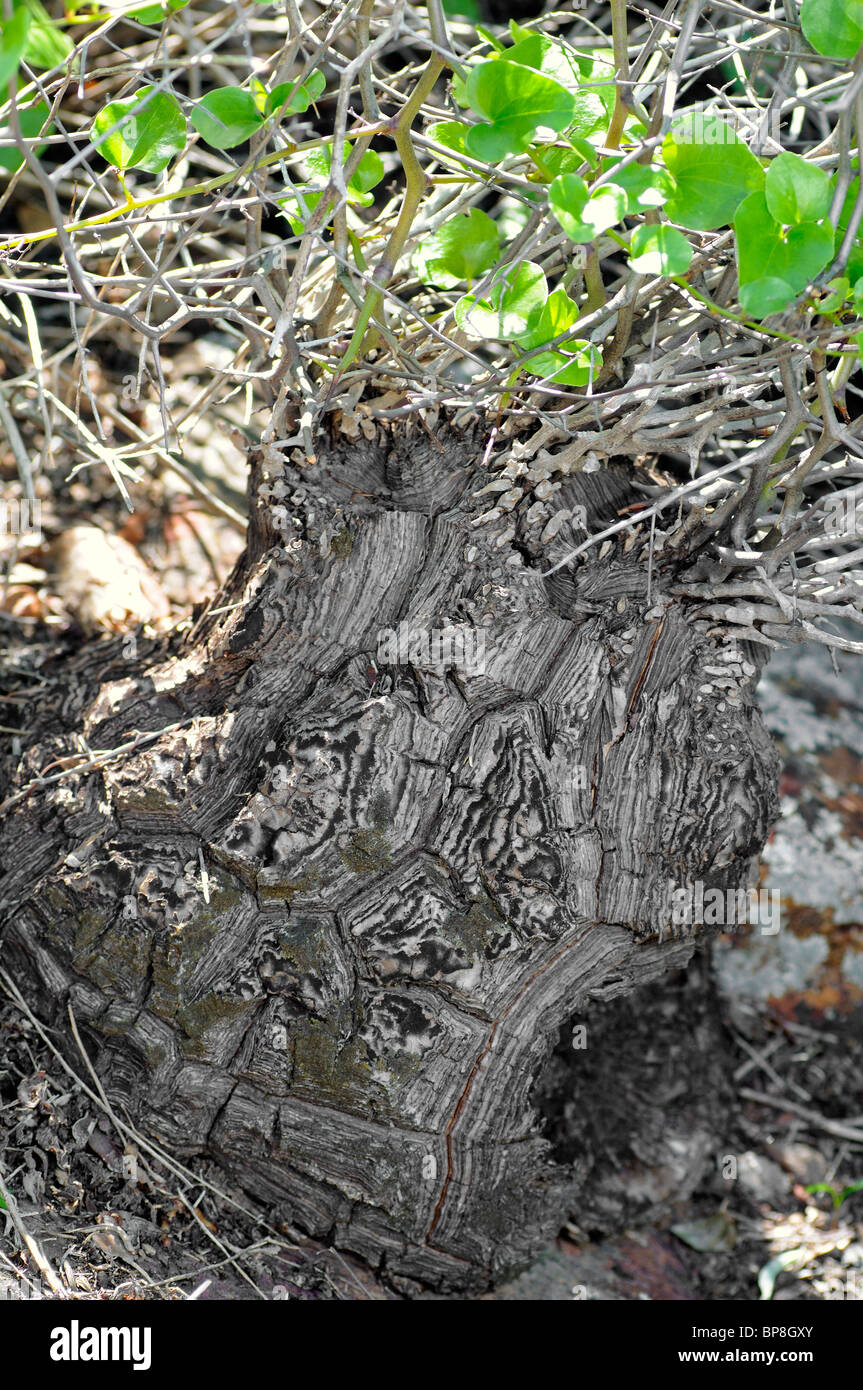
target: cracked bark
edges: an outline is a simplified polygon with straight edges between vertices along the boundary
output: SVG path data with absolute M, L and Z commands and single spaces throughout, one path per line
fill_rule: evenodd
M 776 812 L 776 759 L 745 676 L 727 699 L 703 674 L 722 646 L 691 604 L 669 592 L 690 560 L 682 551 L 657 557 L 647 615 L 645 548 L 622 542 L 545 581 L 540 573 L 584 537 L 568 521 L 541 547 L 524 503 L 495 523 L 475 524 L 487 505 L 481 425 L 465 436 L 442 423 L 437 436 L 403 426 L 356 443 L 334 437 L 309 469 L 268 448 L 251 454 L 249 545 L 229 583 L 188 635 L 125 662 L 119 642 L 88 644 L 59 666 L 22 721 L 31 743 L 7 773 L 1 892 L 4 959 L 41 1011 L 61 1024 L 70 1001 L 110 1097 L 177 1154 L 211 1153 L 286 1221 L 358 1253 L 386 1272 L 445 1289 L 483 1286 L 522 1265 L 581 1207 L 594 1209 L 601 1160 L 582 1126 L 580 1159 L 549 1145 L 536 1109 L 538 1079 L 566 1021 L 643 988 L 689 960 L 701 931 L 669 922 L 668 885 L 702 880 L 707 887 L 744 885 Z M 378 660 L 378 634 L 403 622 L 424 632 L 454 624 L 485 635 L 484 671 L 441 665 L 420 652 L 398 665 Z M 573 476 L 549 506 L 586 508 L 590 530 L 609 524 L 633 496 L 625 470 Z M 90 749 L 109 750 L 147 734 L 132 751 L 49 785 L 31 785 L 47 764 L 80 752 L 82 733 Z M 606 1044 L 608 1085 L 615 1086 L 613 1048 Z

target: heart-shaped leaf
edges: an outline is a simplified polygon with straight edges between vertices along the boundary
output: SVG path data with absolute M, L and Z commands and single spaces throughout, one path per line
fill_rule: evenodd
M 466 140 L 467 150 L 473 157 L 494 163 L 509 154 L 523 152 L 540 126 L 558 132 L 566 128 L 574 118 L 575 105 L 574 96 L 555 80 L 522 65 L 497 58 L 473 68 L 464 87 L 470 106 L 487 120 L 488 124 L 474 126 L 469 130 Z
M 75 47 L 68 35 L 57 26 L 40 0 L 16 0 L 16 10 L 25 7 L 30 16 L 30 23 L 24 55 L 25 62 L 38 69 L 50 69 L 62 64 Z
M 782 311 L 790 305 L 796 296 L 796 291 L 788 281 L 776 276 L 765 276 L 741 286 L 739 296 L 741 307 L 746 315 L 759 320 Z
M 526 332 L 540 312 L 548 297 L 548 289 L 545 275 L 541 267 L 531 262 L 522 262 L 515 266 L 509 266 L 497 279 L 485 298 L 479 299 L 470 294 L 463 296 L 455 305 L 455 318 L 459 327 L 480 339 L 512 339 Z
M 831 261 L 834 249 L 834 231 L 830 224 L 811 222 L 800 223 L 786 230 L 770 213 L 765 194 L 760 192 L 749 195 L 739 207 L 734 219 L 734 226 L 738 256 L 738 270 L 741 289 L 747 284 L 767 278 L 785 281 L 798 293 Z
M 847 60 L 854 58 L 863 43 L 863 4 L 858 0 L 803 0 L 800 15 L 801 28 L 805 37 L 816 51 L 826 56 Z
M 574 339 L 555 348 L 531 354 L 520 362 L 520 366 L 534 375 L 548 380 L 554 385 L 584 385 L 590 380 L 592 359 L 594 372 L 597 364 L 595 348 L 587 341 Z M 554 341 L 578 320 L 580 310 L 562 288 L 557 288 L 549 297 L 527 330 L 516 338 L 517 345 L 526 351 Z
M 519 364 L 535 377 L 545 377 L 553 386 L 585 386 L 600 363 L 598 350 L 583 339 L 572 339 L 544 352 L 533 353 Z M 557 289 L 548 298 L 526 332 L 517 336 L 516 342 L 525 352 L 551 342 L 572 327 L 581 311 L 564 289 Z
M 210 92 L 193 105 L 190 116 L 192 124 L 209 146 L 220 150 L 233 148 L 249 139 L 263 123 L 263 118 L 251 93 L 238 87 L 225 87 Z
M 549 202 L 551 210 L 565 233 L 574 240 L 580 240 L 580 232 L 583 226 L 582 213 L 590 195 L 588 186 L 583 178 L 574 173 L 563 173 L 554 178 L 549 188 Z
M 771 161 L 765 179 L 765 196 L 770 213 L 778 222 L 789 224 L 820 220 L 828 215 L 831 203 L 831 179 L 827 173 L 795 153 L 783 152 Z
M 462 281 L 471 281 L 492 267 L 498 258 L 500 239 L 497 226 L 484 211 L 474 208 L 469 213 L 456 215 L 420 244 L 414 259 L 419 274 L 427 283 L 448 289 Z
M 303 84 L 289 83 L 277 85 L 268 96 L 265 109 L 267 115 L 280 110 L 285 102 L 283 114 L 302 114 L 320 97 L 325 89 L 326 81 L 323 73 L 315 70 Z
M 627 196 L 627 214 L 636 214 L 650 208 L 656 208 L 664 205 L 673 194 L 675 187 L 674 181 L 666 170 L 657 166 L 633 163 L 621 168 L 615 167 L 613 171 L 615 185 L 624 189 Z
M 549 188 L 550 207 L 565 233 L 574 241 L 580 243 L 590 242 L 603 232 L 619 223 L 627 213 L 627 195 L 624 189 L 613 183 L 603 185 L 592 194 L 581 177 L 574 174 L 563 174 L 554 179 Z
M 718 228 L 730 222 L 743 199 L 763 187 L 765 176 L 762 167 L 732 129 L 717 117 L 696 114 L 688 117 L 673 127 L 662 146 L 664 161 L 675 181 L 676 189 L 664 208 L 669 220 L 689 228 L 702 230 Z
M 370 150 L 365 152 L 347 187 L 348 201 L 363 206 L 371 205 L 374 201 L 369 191 L 380 183 L 386 173 L 382 157 L 376 151 Z M 328 178 L 332 159 L 332 145 L 324 145 L 309 153 L 305 161 L 312 173 L 323 179 Z M 353 148 L 347 142 L 344 148 L 344 158 L 346 164 Z
M 573 136 L 584 137 L 604 123 L 606 114 L 604 102 L 596 91 L 581 87 L 591 70 L 591 60 L 578 54 L 566 44 L 541 34 L 531 34 L 500 55 L 507 61 L 518 63 L 555 80 L 573 95 L 574 105 L 572 118 L 566 127 Z
M 186 141 L 186 124 L 176 99 L 167 93 L 157 91 L 151 86 L 146 86 L 130 97 L 109 103 L 97 114 L 91 129 L 91 140 L 105 159 L 119 169 L 139 168 L 157 174 L 184 148 Z M 124 121 L 125 114 L 144 103 L 143 107 Z M 119 121 L 119 127 L 111 135 L 106 134 Z
M 684 274 L 688 270 L 692 257 L 692 249 L 686 237 L 677 229 L 663 224 L 659 225 L 641 225 L 633 234 L 630 245 L 630 263 L 633 269 L 639 273 L 649 275 L 676 276 Z

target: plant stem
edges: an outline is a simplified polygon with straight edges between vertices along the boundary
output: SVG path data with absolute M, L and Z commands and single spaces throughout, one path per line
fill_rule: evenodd
M 133 199 L 99 214 L 66 225 L 65 232 L 72 233 L 107 224 L 131 212 L 138 211 L 185 197 L 209 193 L 259 170 L 328 143 L 331 137 L 325 135 L 272 152 L 256 160 L 249 160 L 245 165 L 210 180 L 186 185 L 175 191 L 157 194 L 150 197 Z M 57 237 L 57 229 L 53 227 L 39 232 L 11 238 L 0 243 L 0 251 L 7 251 Z M 388 122 L 382 121 L 372 126 L 363 128 L 355 134 L 366 136 L 382 133 L 389 129 Z
M 611 0 L 614 65 L 616 71 L 615 104 L 606 140 L 606 148 L 617 149 L 627 117 L 630 113 L 628 105 L 630 78 L 628 52 L 627 9 L 626 0 Z M 627 96 L 625 101 L 623 94 L 625 88 Z
M 409 99 L 399 114 L 394 128 L 394 138 L 405 175 L 405 191 L 397 222 L 383 255 L 374 272 L 375 286 L 367 292 L 352 338 L 338 368 L 338 376 L 358 357 L 369 322 L 380 306 L 383 296 L 383 287 L 389 283 L 408 237 L 426 188 L 426 176 L 417 158 L 411 137 L 410 128 L 423 103 L 431 92 L 444 66 L 444 60 L 434 53 Z

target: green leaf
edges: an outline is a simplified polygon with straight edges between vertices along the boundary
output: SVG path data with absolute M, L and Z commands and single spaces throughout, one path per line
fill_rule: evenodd
M 841 276 L 830 280 L 826 287 L 832 292 L 819 303 L 819 309 L 821 313 L 834 313 L 842 309 L 851 297 L 851 284 L 847 277 Z
M 24 56 L 26 62 L 35 68 L 50 69 L 62 64 L 74 49 L 74 44 L 67 34 L 58 28 L 40 0 L 17 0 L 16 10 L 25 6 L 30 15 L 30 26 Z
M 558 350 L 538 354 L 519 364 L 521 368 L 547 380 L 549 384 L 578 386 L 585 385 L 591 380 L 591 375 L 595 376 L 602 360 L 600 350 L 586 340 L 573 340 L 572 346 L 580 349 L 574 353 Z
M 587 161 L 592 169 L 597 167 L 598 159 L 595 149 L 585 141 L 579 139 L 568 145 L 531 145 L 530 155 L 537 167 L 550 183 L 558 175 L 566 173 L 576 173 Z M 584 152 L 589 151 L 589 155 Z
M 859 191 L 859 179 L 855 177 L 850 184 L 843 206 L 838 218 L 837 241 L 841 244 L 846 232 L 855 207 Z M 845 269 L 846 273 L 853 284 L 863 273 L 863 243 L 859 234 L 854 240 Z
M 863 4 L 858 0 L 804 0 L 799 15 L 804 36 L 816 51 L 826 56 L 839 59 L 853 59 L 863 43 Z
M 437 143 L 460 154 L 467 154 L 465 140 L 469 127 L 466 123 L 455 121 L 433 123 L 427 129 L 428 136 Z
M 581 154 L 591 169 L 597 168 L 599 163 L 599 157 L 594 147 L 589 141 L 573 136 L 571 140 L 572 147 L 577 153 Z
M 434 125 L 427 126 L 427 135 L 433 140 L 444 146 L 455 154 L 467 154 L 467 147 L 463 144 L 471 125 L 467 125 L 462 121 L 436 121 Z M 464 168 L 464 164 L 459 160 L 452 160 L 444 154 L 438 152 L 434 156 L 451 168 Z
M 796 291 L 788 281 L 775 276 L 765 276 L 741 286 L 739 296 L 741 307 L 747 316 L 760 320 L 785 309 L 795 299 Z
M 590 380 L 592 359 L 597 351 L 585 340 L 574 340 L 558 348 L 534 354 L 519 363 L 520 367 L 539 377 L 546 378 L 558 385 L 584 385 Z M 580 310 L 562 288 L 558 288 L 549 297 L 527 331 L 516 336 L 515 340 L 519 347 L 527 351 L 556 339 L 578 319 Z
M 575 174 L 585 162 L 585 157 L 572 145 L 531 145 L 531 157 L 539 171 L 549 183 L 560 174 Z M 592 167 L 596 167 L 596 155 L 594 151 Z M 580 145 L 586 145 L 586 140 L 580 140 Z M 592 150 L 592 146 L 587 147 Z
M 492 32 L 482 25 L 477 25 L 476 30 L 479 36 L 497 53 L 502 53 L 504 50 L 504 44 Z
M 675 185 L 673 180 L 666 170 L 657 166 L 633 163 L 623 168 L 614 167 L 614 183 L 625 190 L 627 197 L 627 214 L 636 214 L 650 208 L 662 207 L 674 193 Z
M 833 227 L 828 223 L 805 222 L 792 227 L 785 234 L 788 259 L 788 279 L 798 290 L 810 283 L 833 259 L 835 234 Z
M 831 180 L 828 174 L 794 153 L 784 152 L 772 160 L 766 174 L 765 191 L 767 205 L 772 215 L 778 222 L 789 224 L 820 220 L 828 215 L 831 202 Z
M 621 222 L 626 215 L 627 197 L 625 190 L 613 182 L 604 185 L 591 195 L 582 213 L 583 222 L 588 235 L 576 239 L 583 241 L 593 239 L 598 235 Z
M 470 72 L 465 89 L 470 106 L 489 122 L 470 128 L 466 141 L 468 153 L 481 160 L 494 162 L 510 154 L 525 152 L 536 131 L 542 126 L 558 133 L 574 120 L 575 98 L 556 81 L 522 65 L 498 58 L 479 65 Z
M 5 89 L 9 81 L 16 73 L 25 51 L 31 20 L 29 10 L 17 9 L 11 18 L 0 25 L 0 93 Z
M 564 332 L 578 319 L 580 311 L 575 302 L 570 299 L 563 288 L 558 288 L 548 297 L 539 314 L 527 330 L 513 336 L 520 347 L 526 350 L 538 347 L 550 342 Z
M 376 151 L 369 150 L 363 156 L 348 185 L 348 191 L 364 197 L 381 182 L 385 175 L 385 169 L 383 159 Z M 346 146 L 346 154 L 350 148 Z
M 615 66 L 612 52 L 601 50 L 593 53 L 589 76 L 592 89 L 603 103 L 607 120 L 611 119 L 616 101 Z
M 156 92 L 152 86 L 145 86 L 131 97 L 111 102 L 100 110 L 92 124 L 90 136 L 103 158 L 122 171 L 133 166 L 156 174 L 164 169 L 173 157 L 184 148 L 186 140 L 186 124 L 176 99 L 169 94 Z M 123 116 L 149 96 L 149 100 L 137 114 L 124 121 Z M 105 134 L 119 121 L 123 123 L 109 136 Z
M 443 0 L 443 8 L 446 13 L 457 18 L 463 17 L 472 20 L 480 19 L 482 15 L 478 0 Z
M 455 316 L 458 326 L 479 339 L 511 339 L 526 332 L 533 321 L 539 314 L 548 297 L 547 281 L 541 267 L 531 262 L 521 262 L 514 266 L 509 266 L 497 279 L 485 299 L 479 300 L 471 294 L 463 296 L 455 305 Z
M 260 80 L 254 76 L 250 79 L 249 86 L 249 90 L 254 100 L 257 110 L 263 114 L 265 114 L 269 94 L 266 88 Z
M 29 140 L 40 134 L 48 135 L 54 131 L 53 124 L 43 131 L 43 125 L 49 113 L 47 103 L 41 103 L 19 110 L 19 119 L 22 135 Z M 24 158 L 17 147 L 13 145 L 5 148 L 0 148 L 0 168 L 13 174 L 24 165 Z M 9 127 L 3 125 L 0 129 L 0 141 L 14 140 Z M 37 157 L 45 146 L 37 146 L 34 151 Z
M 572 118 L 567 127 L 571 134 L 578 137 L 587 136 L 605 122 L 605 105 L 596 91 L 579 89 L 584 77 L 590 70 L 592 61 L 579 55 L 567 45 L 541 34 L 531 34 L 500 55 L 504 60 L 520 64 L 551 78 L 573 94 L 574 107 Z
M 554 179 L 549 188 L 549 199 L 551 210 L 568 237 L 579 243 L 590 242 L 604 231 L 620 222 L 626 214 L 627 196 L 622 188 L 613 183 L 604 185 L 591 195 L 583 179 L 574 174 L 563 174 Z
M 140 7 L 130 11 L 128 17 L 136 20 L 142 24 L 151 26 L 160 24 L 165 17 L 166 11 L 171 12 L 184 8 L 190 0 L 167 0 L 167 3 L 151 4 Z
M 282 107 L 283 103 L 287 103 L 282 114 L 302 114 L 320 97 L 325 89 L 326 81 L 323 73 L 316 69 L 298 88 L 296 83 L 279 84 L 270 92 L 264 112 L 269 116 Z
M 517 40 L 512 47 L 504 50 L 501 56 L 506 60 L 519 63 L 553 78 L 565 86 L 577 86 L 590 71 L 591 62 L 575 52 L 569 45 L 542 34 L 522 31 L 526 36 Z
M 246 141 L 263 124 L 263 118 L 256 105 L 253 94 L 238 87 L 224 87 L 209 93 L 193 105 L 190 115 L 191 123 L 208 145 L 218 150 L 231 149 Z
M 363 206 L 371 205 L 373 201 L 370 190 L 379 184 L 385 175 L 384 163 L 380 155 L 372 149 L 364 154 L 347 187 L 349 202 Z M 313 151 L 306 157 L 306 164 L 315 175 L 324 179 L 329 177 L 332 155 L 332 144 L 327 144 Z M 345 164 L 349 160 L 352 146 L 346 142 L 344 149 Z
M 734 228 L 737 246 L 740 289 L 749 283 L 766 279 L 786 281 L 795 294 L 803 289 L 832 259 L 834 247 L 834 229 L 828 224 L 807 221 L 785 229 L 771 216 L 764 192 L 750 194 L 738 208 L 734 218 Z M 779 286 L 764 289 L 772 297 L 779 294 Z M 747 305 L 752 305 L 752 297 L 747 296 Z
M 583 226 L 582 214 L 590 195 L 588 186 L 583 178 L 574 173 L 563 173 L 554 178 L 549 188 L 549 203 L 552 212 L 566 234 L 572 239 L 578 241 L 582 240 L 580 233 Z
M 499 235 L 496 225 L 485 212 L 473 207 L 468 214 L 457 214 L 419 245 L 414 261 L 420 275 L 427 283 L 444 288 L 450 288 L 462 281 L 471 281 L 492 267 L 499 257 Z
M 733 223 L 737 245 L 738 275 L 741 286 L 749 282 L 759 280 L 766 276 L 787 280 L 788 255 L 781 224 L 770 213 L 764 192 L 753 192 L 741 203 L 736 212 Z
M 668 219 L 689 228 L 703 230 L 717 228 L 730 222 L 743 199 L 764 186 L 764 171 L 749 149 L 729 126 L 715 117 L 696 114 L 685 118 L 670 131 L 662 146 L 664 161 L 677 186 L 665 209 Z
M 686 237 L 678 229 L 664 225 L 644 225 L 637 228 L 632 237 L 630 245 L 630 264 L 637 273 L 651 275 L 675 276 L 684 274 L 688 270 L 692 256 L 692 249 Z

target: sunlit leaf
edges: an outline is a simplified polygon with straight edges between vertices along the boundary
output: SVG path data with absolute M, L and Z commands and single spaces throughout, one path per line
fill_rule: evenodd
M 152 86 L 146 86 L 130 97 L 109 103 L 97 114 L 91 129 L 91 139 L 101 155 L 118 169 L 139 168 L 152 173 L 159 173 L 185 146 L 187 133 L 185 121 L 175 97 L 163 92 L 156 92 Z M 142 109 L 124 121 L 126 113 L 143 104 Z M 120 126 L 111 135 L 106 134 L 118 121 Z
M 765 172 L 752 153 L 731 128 L 716 117 L 697 114 L 685 118 L 673 127 L 662 145 L 664 161 L 677 185 L 665 208 L 669 220 L 692 229 L 713 229 L 730 223 L 741 202 L 751 193 L 764 187 Z
M 831 179 L 827 173 L 798 155 L 790 152 L 783 152 L 772 160 L 766 174 L 765 191 L 767 205 L 773 217 L 781 223 L 789 224 L 820 220 L 828 215 L 831 202 Z
M 684 274 L 688 270 L 692 257 L 692 248 L 686 237 L 676 228 L 663 224 L 659 225 L 642 225 L 634 231 L 630 244 L 630 266 L 639 273 L 649 275 L 675 276 Z
M 249 139 L 263 123 L 263 117 L 257 107 L 252 93 L 238 87 L 223 87 L 210 92 L 193 105 L 190 115 L 191 123 L 209 146 L 220 150 L 233 148 Z
M 129 12 L 129 17 L 144 25 L 151 26 L 160 24 L 165 17 L 166 13 L 175 11 L 184 8 L 190 0 L 166 0 L 166 3 L 152 4 L 145 5 L 134 9 Z
M 473 157 L 490 162 L 525 151 L 540 126 L 557 132 L 566 128 L 574 118 L 575 102 L 573 95 L 553 79 L 517 63 L 496 59 L 479 65 L 470 72 L 465 88 L 469 105 L 489 122 L 470 128 L 466 140 L 467 150 Z
M 40 0 L 16 0 L 16 9 L 25 7 L 30 15 L 30 25 L 24 55 L 25 61 L 35 69 L 50 69 L 62 64 L 73 50 L 74 44 L 68 35 L 58 27 L 45 7 Z
M 564 174 L 557 177 L 549 187 L 549 199 L 551 210 L 565 232 L 575 242 L 586 243 L 620 222 L 627 212 L 627 196 L 624 190 L 613 183 L 603 185 L 592 194 L 582 178 L 574 174 Z
M 458 214 L 450 219 L 432 235 L 421 242 L 415 257 L 415 263 L 421 277 L 428 283 L 448 289 L 462 281 L 471 281 L 492 267 L 498 259 L 500 238 L 496 225 L 488 215 L 473 207 L 468 214 Z
M 863 43 L 863 4 L 858 0 L 803 0 L 800 15 L 801 28 L 805 37 L 816 51 L 826 56 L 848 60 L 854 58 Z
M 510 266 L 498 277 L 486 297 L 479 299 L 470 294 L 463 296 L 456 304 L 455 315 L 458 326 L 480 339 L 511 339 L 526 332 L 540 312 L 548 297 L 548 289 L 545 275 L 541 267 L 531 262 L 522 262 L 515 266 Z
M 323 73 L 317 70 L 299 86 L 295 83 L 278 84 L 269 95 L 265 109 L 267 116 L 278 110 L 286 103 L 283 114 L 302 114 L 321 96 L 325 89 L 326 81 Z

